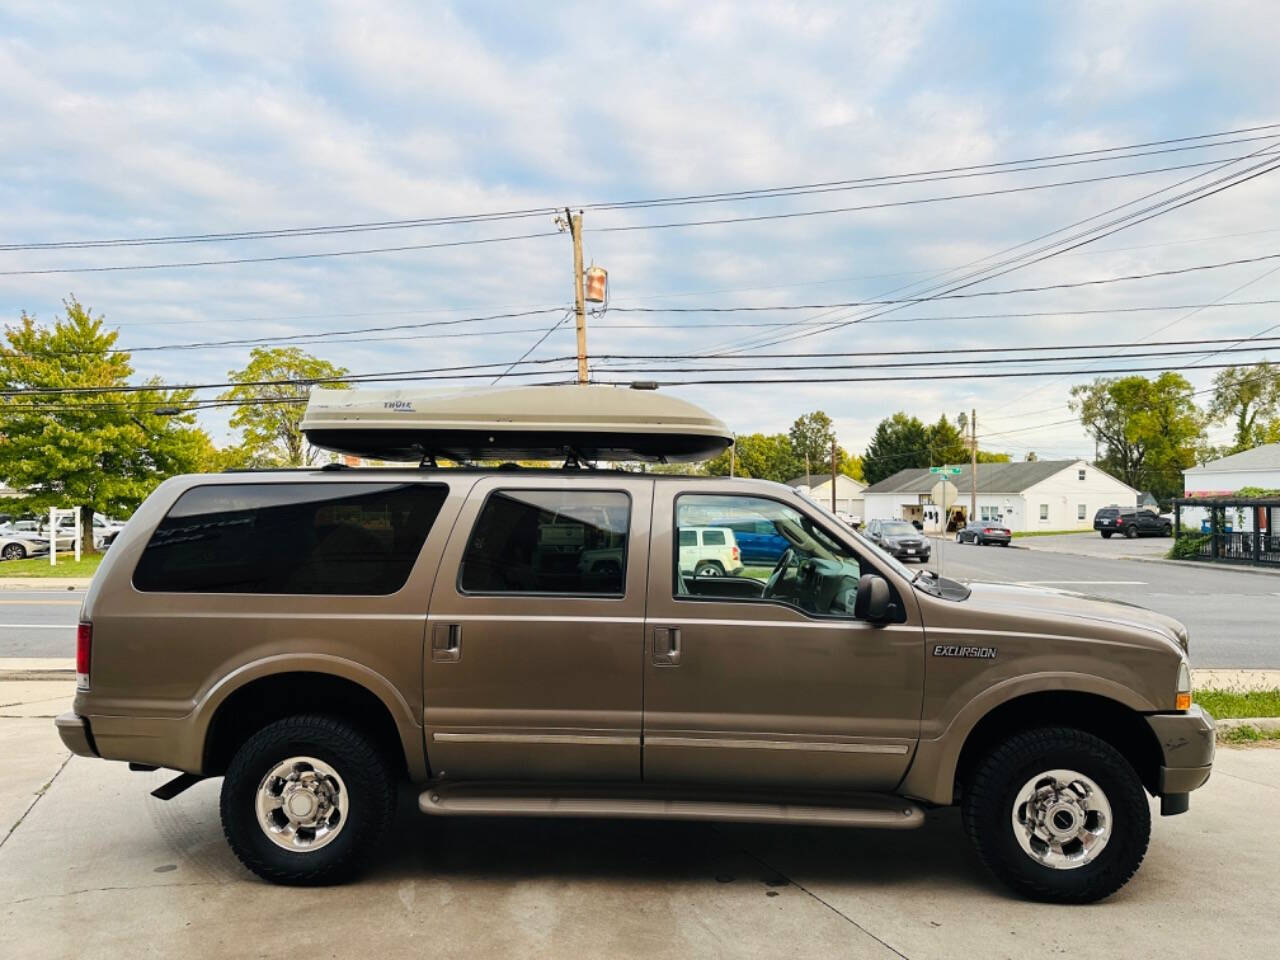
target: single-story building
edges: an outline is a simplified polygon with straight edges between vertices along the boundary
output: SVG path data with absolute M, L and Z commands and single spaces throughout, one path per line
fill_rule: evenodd
M 863 492 L 866 488 L 866 484 L 844 474 L 838 474 L 836 478 L 835 491 L 835 507 L 834 512 L 843 517 L 861 523 L 864 515 Z M 810 498 L 830 509 L 832 505 L 832 478 L 830 474 L 822 475 L 809 474 L 799 476 L 787 481 L 787 485 L 803 493 Z
M 999 521 L 1013 531 L 1092 529 L 1093 514 L 1104 506 L 1136 507 L 1139 491 L 1084 460 L 1043 461 L 977 464 L 977 520 Z M 942 477 L 926 468 L 906 468 L 864 490 L 865 519 L 900 519 L 920 522 L 935 533 L 942 530 L 940 504 L 934 504 L 931 492 Z M 956 504 L 947 503 L 947 531 L 954 530 L 969 521 L 973 477 L 970 465 L 963 465 L 959 474 L 946 476 L 956 489 Z
M 1259 488 L 1263 490 L 1280 490 L 1280 442 L 1258 446 L 1184 471 L 1184 497 L 1189 498 L 1210 498 L 1233 494 L 1244 488 Z M 1182 526 L 1195 528 L 1208 521 L 1208 510 L 1197 504 L 1181 509 Z

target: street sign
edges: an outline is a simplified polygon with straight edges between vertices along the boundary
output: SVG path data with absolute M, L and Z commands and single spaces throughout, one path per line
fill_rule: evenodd
M 959 475 L 962 471 L 962 467 L 958 466 L 935 466 L 929 468 L 931 474 L 940 474 L 944 473 L 952 475 Z

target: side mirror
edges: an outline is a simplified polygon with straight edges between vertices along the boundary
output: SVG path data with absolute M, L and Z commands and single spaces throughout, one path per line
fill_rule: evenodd
M 854 616 L 858 619 L 873 623 L 882 623 L 892 618 L 896 611 L 891 596 L 889 585 L 883 578 L 875 574 L 865 574 L 860 577 L 855 597 Z

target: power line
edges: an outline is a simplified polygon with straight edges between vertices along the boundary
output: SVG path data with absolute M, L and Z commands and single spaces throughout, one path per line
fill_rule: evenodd
M 1018 378 L 1069 374 L 1074 371 L 1054 370 L 1037 370 L 1033 371 L 1006 371 L 988 372 L 978 371 L 956 374 L 908 374 L 880 377 L 807 377 L 708 379 L 666 380 L 651 381 L 659 388 L 677 386 L 740 386 L 744 385 L 799 384 L 913 382 L 935 380 L 958 380 Z M 1121 367 L 1100 369 L 1090 372 L 1103 373 L 1135 373 L 1175 371 L 1186 367 L 1166 366 L 1162 367 Z M 627 386 L 631 381 L 593 380 L 593 383 L 615 386 Z M 1195 369 L 1216 369 L 1230 367 L 1236 364 L 1201 365 Z
M 764 222 L 913 206 L 950 201 L 1001 196 L 1061 187 L 1081 185 L 1209 166 L 1246 158 L 1250 155 L 1242 155 L 1236 157 L 1160 167 L 1092 177 L 988 190 L 868 204 L 756 215 L 588 228 L 585 232 L 600 233 L 628 232 Z
M 1265 161 L 1227 174 L 1216 180 L 1134 211 L 1107 222 L 975 271 L 951 281 L 936 283 L 932 289 L 943 291 L 932 295 L 927 299 L 940 299 L 971 286 L 1069 252 L 1128 228 L 1236 186 L 1272 171 L 1280 165 Z M 997 257 L 1120 210 L 1224 169 L 1236 161 L 1228 161 L 1210 171 L 1190 177 L 1081 220 L 973 262 L 977 263 Z M 819 335 L 901 309 L 900 305 L 850 319 L 840 319 L 821 329 L 790 334 L 768 340 L 738 347 L 736 352 Z
M 1280 252 L 1259 256 L 1177 268 L 1084 281 L 1080 281 L 988 291 L 937 294 L 919 297 L 885 298 L 838 302 L 752 306 L 639 307 L 610 307 L 612 312 L 673 314 L 682 313 L 731 313 L 838 309 L 851 307 L 924 303 L 942 300 L 979 298 L 1094 286 L 1184 274 L 1280 259 Z
M 593 228 L 587 231 L 598 233 L 666 229 L 767 221 L 835 214 L 1003 195 L 1148 175 L 1233 162 L 1250 156 L 1243 155 L 1238 157 L 1162 167 L 1096 177 L 1029 185 L 1002 189 L 825 209 L 740 217 Z M 558 235 L 557 230 L 531 233 L 432 243 L 296 254 L 142 264 L 121 264 L 95 267 L 81 266 L 0 271 L 0 276 L 27 276 L 78 273 L 124 272 L 129 271 L 207 267 L 321 259 L 437 249 L 533 239 Z
M 309 260 L 468 246 L 558 236 L 558 230 L 531 233 L 423 244 L 297 254 L 288 254 L 230 259 L 89 267 L 71 267 L 0 271 L 0 276 L 24 276 L 75 273 L 94 273 L 218 266 L 260 263 Z
M 1159 154 L 1206 149 L 1267 139 L 1275 135 L 1236 136 L 1280 128 L 1280 124 L 1265 124 L 1217 133 L 1203 134 L 1006 161 L 812 183 L 623 201 L 603 201 L 569 206 L 603 211 L 748 200 L 878 186 L 891 186 L 923 181 L 1027 171 L 1058 166 L 1129 159 Z M 28 242 L 0 244 L 0 251 L 97 248 L 286 238 L 511 220 L 555 215 L 560 205 L 500 211 L 324 225 L 91 240 Z

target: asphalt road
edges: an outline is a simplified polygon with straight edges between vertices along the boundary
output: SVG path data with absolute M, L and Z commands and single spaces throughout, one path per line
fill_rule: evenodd
M 53 657 L 70 658 L 75 656 L 75 627 L 84 590 L 48 589 L 44 590 L 0 590 L 0 658 L 42 658 Z
M 1195 667 L 1280 668 L 1280 574 L 1261 573 L 1222 566 L 1188 566 L 1102 556 L 1079 556 L 1048 549 L 1037 549 L 1036 538 L 1016 539 L 1012 547 L 961 545 L 951 541 L 936 544 L 929 565 L 936 570 L 940 561 L 947 577 L 1029 584 L 1067 590 L 1133 603 L 1178 619 L 1189 628 L 1191 661 Z M 1126 549 L 1126 542 L 1089 537 L 1083 547 L 1098 552 L 1113 545 L 1118 553 Z M 1168 540 L 1150 541 L 1167 546 Z
M 936 545 L 929 565 L 936 570 L 941 559 L 945 576 L 1033 584 L 1126 601 L 1173 616 L 1190 628 L 1192 664 L 1203 667 L 1280 668 L 1280 574 L 1266 574 L 1219 566 L 1191 567 L 1120 558 L 1124 553 L 1155 553 L 1167 548 L 1168 541 L 1103 541 L 1095 537 L 1018 539 L 1011 548 L 959 545 L 950 540 Z M 83 590 L 0 590 L 0 658 L 31 657 L 73 657 L 74 631 Z M 1063 550 L 1088 550 L 1092 556 L 1079 556 Z

